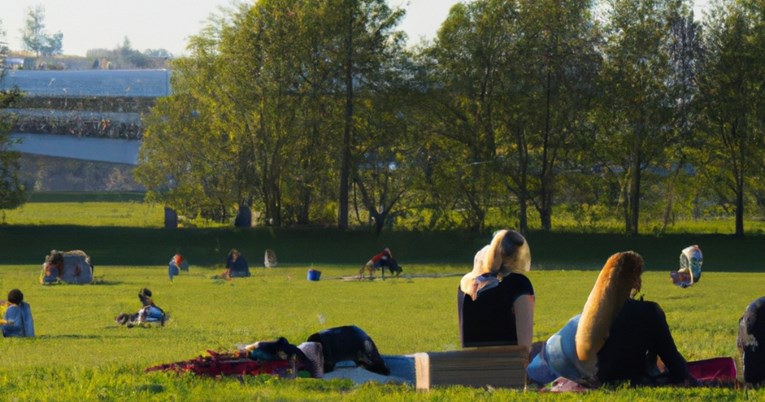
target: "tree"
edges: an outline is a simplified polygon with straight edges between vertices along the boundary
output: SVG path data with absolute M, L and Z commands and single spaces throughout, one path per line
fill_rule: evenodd
M 668 15 L 670 34 L 664 47 L 669 54 L 670 68 L 669 82 L 667 86 L 671 99 L 675 99 L 672 123 L 674 133 L 673 140 L 665 145 L 665 167 L 668 173 L 665 182 L 664 197 L 665 205 L 662 219 L 661 232 L 665 230 L 671 222 L 677 204 L 691 204 L 699 196 L 697 191 L 681 191 L 677 188 L 694 188 L 683 184 L 683 177 L 687 183 L 690 178 L 685 174 L 689 169 L 695 150 L 703 147 L 703 143 L 696 134 L 699 121 L 698 115 L 699 93 L 698 81 L 703 53 L 703 45 L 701 41 L 701 24 L 695 20 L 692 12 L 684 1 L 678 1 L 676 7 L 671 7 Z
M 519 230 L 527 230 L 525 200 L 531 201 L 539 214 L 542 229 L 551 231 L 554 200 L 557 185 L 556 176 L 574 157 L 573 151 L 582 150 L 582 137 L 591 130 L 588 116 L 594 107 L 597 90 L 597 78 L 601 61 L 598 52 L 599 41 L 596 25 L 590 14 L 591 1 L 544 0 L 518 1 L 520 36 L 508 51 L 514 56 L 503 70 L 499 93 L 503 94 L 503 108 L 498 108 L 499 122 L 509 129 L 499 136 L 498 141 L 504 151 L 516 149 L 515 153 L 501 154 L 501 169 L 507 179 L 506 189 L 520 199 Z
M 1 71 L 4 67 L 4 61 L 6 54 L 7 56 L 8 48 L 6 40 L 6 33 L 4 29 L 2 27 L 2 21 L 0 18 L 0 56 L 2 56 L 2 60 L 0 60 L 0 69 Z
M 356 113 L 360 123 L 358 129 L 359 135 L 356 142 L 357 155 L 354 160 L 353 181 L 353 189 L 358 191 L 361 203 L 374 225 L 376 233 L 380 233 L 389 221 L 396 208 L 413 189 L 417 174 L 416 160 L 419 143 L 417 133 L 409 127 L 412 117 L 413 103 L 410 96 L 413 92 L 399 72 L 404 71 L 405 62 L 394 58 L 390 61 L 401 66 L 401 71 L 391 72 L 391 76 L 384 81 L 390 83 L 383 91 L 370 93 L 362 91 L 363 99 Z
M 757 181 L 756 175 L 760 174 L 765 147 L 765 134 L 762 129 L 765 117 L 761 111 L 764 99 L 760 89 L 765 75 L 761 50 L 765 43 L 765 26 L 762 22 L 763 10 L 752 1 L 717 3 L 710 13 L 704 43 L 706 52 L 700 81 L 704 137 L 707 141 L 699 157 L 701 170 L 722 198 L 731 202 L 735 210 L 735 235 L 743 236 L 747 187 Z
M 338 196 L 326 184 L 338 180 L 341 155 L 350 151 L 348 176 L 356 178 L 356 163 L 363 163 L 355 141 L 346 149 L 336 135 L 364 123 L 355 117 L 348 123 L 347 106 L 359 101 L 347 95 L 348 40 L 346 26 L 349 4 L 342 0 L 321 1 L 261 0 L 250 7 L 244 5 L 213 24 L 190 41 L 192 56 L 174 61 L 173 95 L 158 106 L 147 121 L 146 136 L 137 173 L 153 194 L 180 204 L 189 191 L 181 191 L 181 187 L 217 194 L 217 200 L 207 206 L 223 212 L 232 205 L 255 205 L 263 210 L 263 219 L 267 224 L 308 223 L 313 197 Z M 380 62 L 392 53 L 383 52 L 391 46 L 387 32 L 398 19 L 381 0 L 354 1 L 353 40 L 353 70 L 351 86 L 358 85 L 364 100 L 376 96 L 376 88 L 386 88 Z M 190 150 L 177 140 L 168 138 L 179 133 L 200 147 Z M 180 165 L 171 159 L 180 152 L 197 155 Z M 167 172 L 173 172 L 173 187 L 167 188 Z M 188 118 L 190 113 L 203 121 Z M 223 192 L 223 182 L 229 191 Z
M 63 47 L 63 35 L 60 31 L 51 35 L 45 31 L 45 8 L 41 5 L 37 5 L 35 8 L 29 7 L 27 11 L 27 18 L 25 26 L 21 31 L 22 39 L 25 49 L 34 51 L 39 58 L 40 55 L 47 56 L 61 54 Z
M 672 0 L 645 1 L 641 0 L 611 0 L 609 6 L 605 45 L 603 49 L 605 60 L 602 77 L 604 89 L 598 114 L 598 152 L 602 166 L 610 172 L 618 184 L 621 195 L 618 203 L 622 206 L 626 233 L 634 235 L 639 233 L 639 226 L 642 174 L 650 166 L 655 166 L 664 153 L 665 144 L 672 142 L 676 133 L 673 129 L 674 98 L 668 87 L 672 73 L 671 57 L 666 48 L 670 35 L 670 15 L 678 5 Z
M 434 119 L 426 149 L 432 170 L 442 178 L 431 177 L 432 181 L 448 185 L 445 191 L 454 193 L 452 197 L 442 195 L 443 187 L 430 186 L 438 192 L 435 196 L 453 203 L 453 209 L 459 212 L 469 230 L 477 232 L 483 231 L 487 214 L 490 208 L 506 202 L 500 188 L 497 140 L 500 130 L 506 130 L 497 119 L 496 112 L 507 105 L 501 103 L 500 83 L 503 70 L 511 64 L 513 44 L 518 36 L 518 19 L 515 1 L 483 0 L 466 4 L 460 3 L 452 7 L 446 21 L 441 26 L 434 46 L 426 51 L 426 59 L 432 59 L 428 111 Z M 524 148 L 513 147 L 508 152 L 523 152 Z M 525 200 L 519 200 L 522 209 Z
M 25 199 L 25 189 L 19 177 L 20 164 L 19 166 L 20 153 L 10 149 L 10 147 L 15 141 L 9 137 L 9 132 L 12 125 L 12 121 L 6 121 L 5 118 L 0 118 L 0 210 L 7 209 L 12 209 L 24 203 Z M 9 91 L 0 91 L 0 110 L 8 107 L 22 95 L 16 88 Z M 2 61 L 5 59 L 7 49 L 4 45 L 4 37 L 5 33 L 0 28 L 0 81 L 2 81 L 5 71 Z M 8 116 L 4 114 L 2 116 Z
M 342 45 L 336 49 L 344 53 L 336 55 L 338 62 L 342 63 L 343 81 L 345 92 L 345 115 L 341 145 L 340 166 L 340 179 L 338 209 L 338 229 L 347 230 L 348 222 L 349 189 L 352 172 L 356 169 L 352 165 L 354 141 L 354 88 L 357 82 L 369 88 L 375 86 L 375 71 L 379 69 L 386 57 L 390 55 L 389 49 L 401 46 L 399 37 L 391 36 L 391 31 L 399 22 L 403 14 L 402 10 L 392 11 L 383 0 L 337 0 L 333 8 L 339 11 L 336 21 L 342 29 L 339 33 L 342 42 L 335 42 Z

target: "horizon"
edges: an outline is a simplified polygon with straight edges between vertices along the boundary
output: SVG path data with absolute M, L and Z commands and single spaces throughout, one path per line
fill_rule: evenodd
M 45 30 L 48 34 L 63 33 L 63 56 L 86 56 L 87 50 L 100 49 L 114 49 L 122 45 L 127 38 L 130 42 L 131 48 L 142 52 L 151 49 L 165 49 L 177 57 L 185 55 L 188 38 L 199 33 L 213 15 L 221 15 L 221 10 L 243 2 L 234 0 L 209 0 L 201 2 L 188 2 L 184 0 L 136 0 L 132 2 L 93 0 L 69 0 L 65 2 L 52 0 L 3 0 L 0 4 L 0 29 L 5 31 L 5 41 L 12 52 L 24 52 L 20 31 L 25 24 L 28 8 L 40 5 L 45 9 Z M 429 40 L 433 38 L 448 14 L 449 9 L 460 0 L 386 0 L 391 8 L 403 8 L 407 12 L 398 28 L 407 32 L 409 45 L 417 43 L 423 38 Z
M 132 49 L 140 51 L 163 49 L 177 57 L 185 55 L 188 38 L 199 33 L 213 16 L 220 15 L 223 10 L 244 2 L 240 0 L 208 0 L 201 2 L 188 2 L 184 0 L 135 0 L 131 2 L 100 0 L 5 0 L 0 2 L 0 30 L 5 31 L 5 40 L 11 52 L 24 52 L 20 31 L 25 24 L 27 9 L 41 4 L 45 11 L 45 32 L 52 34 L 59 32 L 63 34 L 63 55 L 85 57 L 88 50 L 99 49 L 113 50 L 119 47 L 128 39 Z M 386 0 L 391 9 L 401 8 L 407 11 L 398 28 L 407 34 L 409 46 L 434 39 L 453 4 L 470 1 L 450 0 Z M 704 11 L 708 8 L 709 0 L 695 0 L 694 11 L 697 19 L 701 19 Z

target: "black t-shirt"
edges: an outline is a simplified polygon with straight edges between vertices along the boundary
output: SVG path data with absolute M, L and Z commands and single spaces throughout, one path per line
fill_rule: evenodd
M 513 305 L 517 298 L 523 295 L 534 295 L 534 291 L 530 280 L 522 274 L 510 273 L 495 288 L 482 292 L 478 300 L 474 301 L 458 287 L 458 310 L 461 342 L 463 347 L 478 346 L 507 345 L 514 345 L 518 343 L 515 317 L 513 309 Z
M 635 384 L 650 382 L 649 362 L 647 356 L 659 356 L 668 370 L 668 380 L 672 383 L 681 383 L 689 376 L 686 361 L 678 351 L 671 334 L 663 311 L 658 304 L 653 302 L 633 300 L 629 299 L 616 317 L 610 329 L 609 337 L 604 345 L 598 353 L 598 379 L 605 383 L 611 383 L 628 380 Z

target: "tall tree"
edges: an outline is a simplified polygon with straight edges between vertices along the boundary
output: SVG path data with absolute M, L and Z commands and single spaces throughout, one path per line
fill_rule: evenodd
M 626 234 L 639 234 L 639 226 L 642 174 L 650 166 L 655 166 L 657 160 L 664 155 L 664 147 L 675 133 L 672 129 L 673 105 L 674 101 L 668 88 L 672 71 L 670 57 L 665 46 L 670 34 L 668 14 L 677 6 L 672 0 L 610 0 L 605 45 L 603 49 L 605 60 L 602 78 L 605 87 L 599 114 L 600 137 L 598 141 L 603 166 L 610 170 L 619 183 Z
M 338 228 L 342 230 L 347 229 L 348 223 L 349 189 L 355 168 L 352 164 L 355 157 L 353 150 L 355 143 L 355 120 L 354 116 L 356 86 L 375 87 L 380 76 L 378 72 L 386 59 L 401 45 L 401 41 L 394 34 L 393 30 L 400 21 L 403 15 L 402 10 L 391 10 L 385 0 L 329 0 L 338 14 L 334 22 L 326 21 L 342 28 L 342 40 L 336 43 L 343 45 L 336 50 L 343 52 L 335 55 L 342 66 L 342 80 L 345 92 L 345 116 L 341 143 L 340 166 L 340 178 L 338 208 Z
M 47 56 L 59 54 L 63 51 L 63 35 L 60 31 L 53 34 L 48 34 L 45 29 L 45 9 L 41 4 L 34 7 L 29 7 L 27 11 L 27 17 L 24 28 L 21 31 L 22 39 L 25 49 L 33 51 L 39 57 L 40 55 Z
M 15 142 L 9 135 L 10 130 L 13 122 L 8 119 L 6 114 L 0 114 L 0 210 L 15 208 L 24 203 L 25 197 L 25 188 L 19 177 L 20 164 L 19 166 L 20 153 L 10 149 Z M 7 108 L 17 99 L 22 95 L 16 87 L 15 89 L 0 91 L 0 109 Z M 3 62 L 6 56 L 7 49 L 4 45 L 4 32 L 0 27 L 0 82 L 3 80 L 5 73 Z
M 672 220 L 676 204 L 687 204 L 699 195 L 691 191 L 680 191 L 683 179 L 689 180 L 686 174 L 694 154 L 693 150 L 700 148 L 702 143 L 697 135 L 699 94 L 698 81 L 703 53 L 700 25 L 686 1 L 676 0 L 676 7 L 670 7 L 668 18 L 669 33 L 665 47 L 669 55 L 670 65 L 669 81 L 667 86 L 671 99 L 675 99 L 673 111 L 672 124 L 674 135 L 670 137 L 671 141 L 665 144 L 664 166 L 668 173 L 664 181 L 664 211 L 662 215 L 661 231 L 665 231 Z
M 239 121 L 231 121 L 229 127 L 221 113 L 226 111 L 225 92 L 230 86 L 226 81 L 222 62 L 218 50 L 227 21 L 223 19 L 214 20 L 198 35 L 192 38 L 190 43 L 191 57 L 176 60 L 171 78 L 173 91 L 170 96 L 159 99 L 149 115 L 144 120 L 145 127 L 144 137 L 139 154 L 139 163 L 134 173 L 137 180 L 147 188 L 149 199 L 162 202 L 188 217 L 201 217 L 218 221 L 225 221 L 233 214 L 232 210 L 248 187 L 239 185 L 237 178 L 244 176 L 240 170 L 250 168 L 250 164 L 239 164 L 239 146 L 231 141 L 230 133 L 240 128 Z
M 430 111 L 438 121 L 433 127 L 434 134 L 428 146 L 429 151 L 437 155 L 440 149 L 447 152 L 448 159 L 439 159 L 446 166 L 437 173 L 452 176 L 441 181 L 451 183 L 449 189 L 454 192 L 454 209 L 460 212 L 468 228 L 473 231 L 480 231 L 484 229 L 486 215 L 491 207 L 507 201 L 507 194 L 503 195 L 497 178 L 498 166 L 497 130 L 505 129 L 498 124 L 496 111 L 507 105 L 500 104 L 499 84 L 503 69 L 507 68 L 513 56 L 510 51 L 518 36 L 517 4 L 513 1 L 482 0 L 469 3 L 459 3 L 452 7 L 448 16 L 438 33 L 434 46 L 428 50 L 427 57 L 433 60 L 432 66 L 433 82 Z M 520 148 L 512 147 L 517 152 L 524 152 L 525 146 L 521 144 Z M 524 200 L 520 200 L 521 209 L 525 206 Z
M 515 56 L 504 70 L 500 93 L 507 97 L 502 101 L 506 106 L 500 112 L 503 125 L 510 128 L 499 140 L 503 150 L 516 149 L 517 159 L 510 153 L 502 159 L 508 181 L 507 187 L 518 199 L 531 201 L 539 214 L 542 229 L 551 230 L 557 174 L 579 146 L 583 134 L 589 131 L 588 116 L 592 109 L 596 95 L 600 62 L 597 25 L 591 16 L 592 3 L 588 1 L 546 0 L 518 1 L 521 34 L 514 46 L 506 50 Z M 521 229 L 526 230 L 525 202 L 521 202 L 520 214 Z
M 765 45 L 765 25 L 761 22 L 764 15 L 762 5 L 755 1 L 717 2 L 710 12 L 706 27 L 705 44 L 706 56 L 700 81 L 704 119 L 702 127 L 707 139 L 700 165 L 722 198 L 729 200 L 735 207 L 735 235 L 744 236 L 745 201 L 747 184 L 755 180 L 760 171 L 765 151 L 765 134 L 762 127 L 765 122 L 762 112 L 763 103 L 762 84 L 765 79 L 765 69 L 763 65 L 762 50 Z
M 2 20 L 0 18 L 0 56 L 2 56 L 2 60 L 0 60 L 0 69 L 1 71 L 4 67 L 5 58 L 6 54 L 7 56 L 8 48 L 6 40 L 6 33 L 4 29 L 3 28 Z

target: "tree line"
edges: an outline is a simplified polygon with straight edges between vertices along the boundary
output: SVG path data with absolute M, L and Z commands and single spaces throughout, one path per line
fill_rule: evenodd
M 226 221 L 243 205 L 255 209 L 267 225 L 373 225 L 378 232 L 391 223 L 406 221 L 412 228 L 486 230 L 499 223 L 527 231 L 533 218 L 535 227 L 552 231 L 555 214 L 622 221 L 625 233 L 636 235 L 647 221 L 669 226 L 678 217 L 703 217 L 718 213 L 735 216 L 735 234 L 744 235 L 744 217 L 761 213 L 765 194 L 760 178 L 763 158 L 763 94 L 765 31 L 763 3 L 756 0 L 716 0 L 702 20 L 694 17 L 690 0 L 475 0 L 454 5 L 434 40 L 407 48 L 405 35 L 397 28 L 404 14 L 381 0 L 259 0 L 219 15 L 189 41 L 189 56 L 172 61 L 172 96 L 160 99 L 144 120 L 145 132 L 135 178 L 147 188 L 149 198 L 169 205 L 184 215 Z

